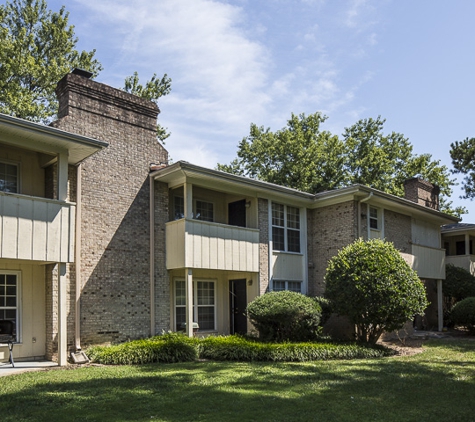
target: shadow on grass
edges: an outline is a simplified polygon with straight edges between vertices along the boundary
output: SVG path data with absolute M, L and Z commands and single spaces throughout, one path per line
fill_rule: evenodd
M 370 360 L 297 363 L 240 363 L 206 362 L 163 365 L 154 364 L 129 367 L 89 367 L 72 371 L 60 370 L 19 375 L 2 380 L 0 410 L 2 421 L 146 421 L 154 420 L 171 421 L 421 421 L 475 421 L 473 402 L 475 391 L 475 355 L 457 353 L 469 348 L 466 342 L 429 346 L 428 352 L 409 358 L 387 358 Z

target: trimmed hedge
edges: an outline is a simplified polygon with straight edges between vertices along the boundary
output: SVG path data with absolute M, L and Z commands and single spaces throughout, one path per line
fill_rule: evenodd
M 94 346 L 87 349 L 87 354 L 90 360 L 98 363 L 112 365 L 129 364 L 141 364 L 155 362 L 167 363 L 186 362 L 195 361 L 198 357 L 198 340 L 194 338 L 190 338 L 180 333 L 168 333 L 163 335 L 157 336 L 147 339 L 136 340 L 116 345 L 106 346 Z
M 464 326 L 470 330 L 471 332 L 475 332 L 475 297 L 468 297 L 455 304 L 450 314 L 450 319 L 454 324 Z
M 267 293 L 254 299 L 246 308 L 246 314 L 259 333 L 260 340 L 281 342 L 284 341 L 307 341 L 317 339 L 320 328 L 320 318 L 322 313 L 322 309 L 319 303 L 314 299 L 297 292 L 287 291 L 277 291 Z
M 137 340 L 113 346 L 95 346 L 88 349 L 87 353 L 92 362 L 109 365 L 122 364 L 140 364 L 156 362 L 167 363 L 195 361 L 199 358 L 220 361 L 262 361 L 285 362 L 300 362 L 320 360 L 376 358 L 391 355 L 390 350 L 380 346 L 370 346 L 354 343 L 269 343 L 238 336 L 225 336 L 209 337 L 201 339 L 189 338 L 182 334 L 174 333 L 170 333 L 142 340 Z

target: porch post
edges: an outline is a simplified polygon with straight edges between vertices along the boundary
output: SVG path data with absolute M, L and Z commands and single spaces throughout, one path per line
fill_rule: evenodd
M 58 263 L 58 365 L 63 366 L 67 364 L 67 296 L 66 263 Z
M 186 269 L 185 279 L 186 283 L 186 332 L 189 337 L 193 337 L 193 282 L 192 269 Z
M 193 203 L 192 184 L 188 183 L 184 183 L 184 217 L 187 219 L 192 219 L 193 217 Z
M 438 330 L 440 333 L 443 329 L 443 297 L 442 284 L 442 280 L 438 279 L 440 280 L 437 280 L 437 294 L 438 314 Z
M 467 232 L 465 235 L 465 255 L 470 255 L 470 242 L 469 235 Z

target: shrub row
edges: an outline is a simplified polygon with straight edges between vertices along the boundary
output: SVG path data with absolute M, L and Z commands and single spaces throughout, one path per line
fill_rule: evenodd
M 377 346 L 369 346 L 353 343 L 268 343 L 237 336 L 228 336 L 208 337 L 203 339 L 189 338 L 182 334 L 169 333 L 143 340 L 137 340 L 113 346 L 95 346 L 88 349 L 87 353 L 92 362 L 104 364 L 141 364 L 155 362 L 169 363 L 194 361 L 199 358 L 222 361 L 250 361 L 299 362 L 319 360 L 342 359 L 357 359 L 382 357 L 391 354 L 388 349 Z

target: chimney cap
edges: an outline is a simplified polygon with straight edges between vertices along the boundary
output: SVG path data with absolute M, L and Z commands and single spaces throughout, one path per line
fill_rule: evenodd
M 70 72 L 73 74 L 89 79 L 93 76 L 93 73 L 87 70 L 79 68 L 75 68 Z

